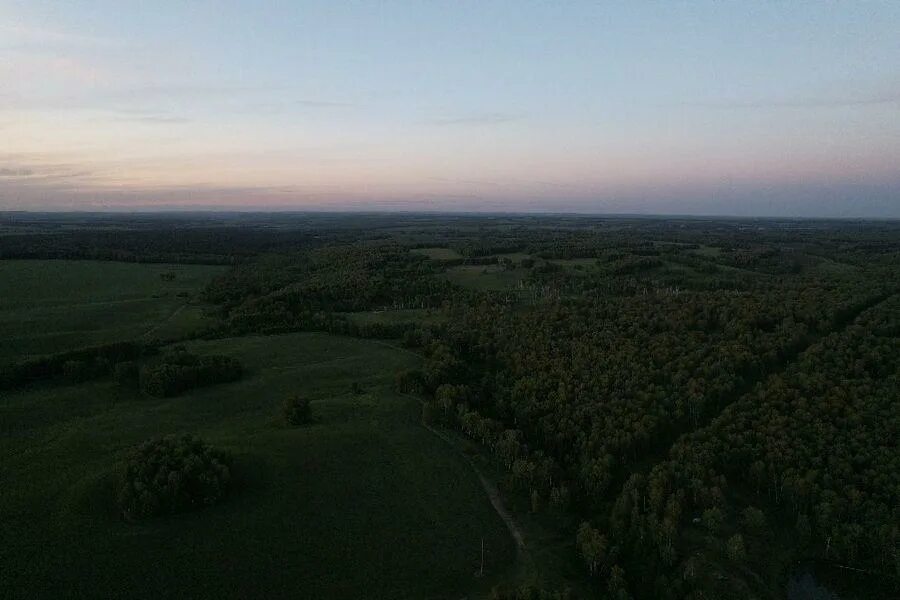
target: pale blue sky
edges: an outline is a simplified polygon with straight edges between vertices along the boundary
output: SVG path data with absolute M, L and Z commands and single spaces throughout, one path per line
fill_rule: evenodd
M 173 2 L 0 1 L 0 208 L 121 208 L 174 207 L 479 210 L 900 217 L 900 2 L 788 3 L 698 2 Z

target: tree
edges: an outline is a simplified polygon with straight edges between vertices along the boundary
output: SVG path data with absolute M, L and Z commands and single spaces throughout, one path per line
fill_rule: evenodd
M 495 445 L 495 452 L 499 458 L 503 461 L 504 465 L 509 469 L 518 457 L 521 447 L 519 441 L 519 432 L 514 430 L 506 430 L 501 433 L 500 438 Z
M 133 361 L 124 361 L 116 364 L 113 371 L 113 377 L 116 383 L 123 386 L 133 386 L 137 384 L 139 373 L 139 369 L 137 363 Z
M 742 513 L 742 519 L 745 529 L 749 532 L 756 534 L 763 534 L 766 528 L 766 520 L 765 513 L 760 509 L 751 506 L 746 508 Z
M 119 502 L 127 519 L 140 519 L 163 514 L 171 514 L 199 508 L 219 502 L 226 494 L 231 481 L 230 465 L 232 460 L 229 454 L 212 448 L 200 439 L 190 435 L 152 438 L 139 445 L 129 456 L 119 494 Z
M 588 567 L 591 575 L 596 574 L 605 559 L 608 545 L 606 537 L 601 534 L 599 530 L 595 528 L 588 522 L 583 522 L 578 529 L 576 537 L 576 545 L 580 553 Z
M 723 525 L 724 520 L 724 516 L 721 510 L 717 506 L 704 511 L 702 515 L 702 521 L 705 528 L 711 533 L 716 533 L 720 531 Z
M 550 505 L 555 508 L 561 510 L 565 510 L 568 506 L 570 497 L 569 488 L 563 485 L 552 487 L 550 491 Z
M 469 389 L 466 385 L 441 384 L 437 387 L 434 394 L 436 403 L 443 411 L 446 415 L 450 415 L 458 406 L 466 404 L 470 396 Z
M 797 534 L 801 542 L 805 543 L 808 541 L 811 534 L 811 528 L 809 518 L 804 514 L 800 514 L 797 518 L 795 528 Z
M 610 571 L 609 577 L 607 581 L 607 588 L 611 597 L 618 600 L 624 600 L 629 597 L 626 586 L 625 571 L 623 568 L 618 565 L 613 565 Z
M 312 413 L 309 399 L 298 396 L 293 396 L 284 400 L 281 410 L 283 418 L 288 425 L 295 426 L 312 423 Z
M 746 557 L 746 552 L 743 537 L 741 534 L 735 534 L 728 539 L 726 543 L 726 553 L 729 559 L 734 562 L 739 563 L 744 561 Z
M 407 369 L 397 373 L 395 380 L 396 390 L 402 393 L 419 394 L 424 391 L 423 375 L 421 371 L 416 369 Z
M 433 402 L 427 401 L 422 404 L 421 420 L 424 425 L 429 426 L 433 424 L 435 420 L 436 411 Z
M 161 397 L 174 396 L 193 388 L 234 381 L 242 377 L 242 366 L 236 359 L 226 356 L 211 355 L 207 356 L 194 355 L 184 351 L 176 351 L 164 355 L 158 363 L 145 365 L 140 369 L 139 380 L 141 390 L 152 396 Z

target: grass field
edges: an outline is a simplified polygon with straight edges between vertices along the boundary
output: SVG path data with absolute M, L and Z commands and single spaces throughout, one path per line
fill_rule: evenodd
M 530 254 L 522 252 L 512 252 L 508 253 L 502 253 L 491 255 L 490 258 L 500 259 L 503 258 L 513 262 L 518 263 L 526 259 L 533 258 Z
M 210 279 L 223 271 L 223 266 L 144 264 L 88 261 L 36 260 L 0 260 L 0 340 L 0 364 L 80 347 L 147 336 L 164 339 L 197 329 L 202 319 L 202 311 L 190 301 Z M 163 279 L 163 274 L 174 274 L 174 280 Z
M 558 265 L 570 271 L 590 271 L 598 269 L 598 258 L 576 258 L 574 259 L 555 259 L 547 261 L 548 262 Z
M 698 248 L 689 250 L 690 253 L 710 258 L 717 258 L 721 256 L 722 252 L 721 248 L 704 245 L 702 245 Z
M 498 265 L 463 265 L 449 268 L 444 275 L 449 281 L 462 287 L 484 291 L 506 291 L 513 290 L 518 283 L 527 275 L 527 269 L 518 268 L 506 270 Z
M 243 380 L 168 399 L 151 399 L 106 381 L 70 386 L 48 386 L 4 394 L 0 409 L 0 482 L 0 598 L 112 597 L 157 598 L 161 597 L 422 598 L 458 598 L 487 587 L 510 572 L 515 557 L 513 542 L 463 457 L 420 426 L 418 401 L 392 393 L 389 383 L 395 370 L 417 364 L 418 356 L 383 343 L 307 333 L 268 337 L 247 337 L 189 343 L 189 350 L 237 356 L 249 371 Z M 128 448 L 149 436 L 189 431 L 234 454 L 238 489 L 222 504 L 194 513 L 133 524 L 122 521 L 114 504 L 117 470 Z M 276 415 L 282 398 L 296 392 L 311 398 L 316 423 L 299 429 L 285 428 Z M 486 552 L 485 578 L 476 579 L 483 538 Z M 358 395 L 349 390 L 355 381 L 362 389 Z
M 397 310 L 363 311 L 357 312 L 341 313 L 356 323 L 361 324 L 374 324 L 374 323 L 386 325 L 405 324 L 409 323 L 416 324 L 432 324 L 440 322 L 443 318 L 441 314 L 436 310 L 428 309 L 401 309 Z
M 463 258 L 461 254 L 452 249 L 443 247 L 434 247 L 432 248 L 419 248 L 410 250 L 411 253 L 423 255 L 433 260 L 453 260 Z

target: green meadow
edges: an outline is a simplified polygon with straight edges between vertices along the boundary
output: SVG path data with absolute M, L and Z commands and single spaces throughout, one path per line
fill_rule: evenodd
M 458 598 L 496 583 L 512 570 L 516 550 L 503 522 L 493 509 L 477 477 L 458 452 L 421 426 L 419 401 L 392 392 L 393 373 L 420 363 L 417 355 L 385 343 L 309 333 L 257 336 L 190 342 L 187 350 L 238 357 L 249 373 L 241 380 L 166 399 L 151 398 L 107 380 L 75 385 L 43 385 L 3 394 L 0 415 L 4 435 L 0 439 L 2 493 L 0 497 L 0 598 L 113 597 L 156 598 L 162 597 L 419 598 Z M 195 512 L 137 523 L 124 522 L 115 503 L 117 481 L 127 449 L 150 436 L 191 432 L 234 455 L 235 489 L 223 503 Z M 288 429 L 277 415 L 280 402 L 293 393 L 311 398 L 314 424 Z M 482 540 L 485 548 L 484 577 L 478 578 Z
M 46 260 L 2 260 L 0 266 L 0 365 L 31 357 L 94 345 L 143 337 L 176 338 L 199 328 L 202 322 L 202 309 L 196 302 L 196 295 L 209 280 L 224 271 L 225 267 L 198 265 L 147 264 L 89 261 Z
M 450 248 L 438 247 L 434 247 L 430 248 L 418 248 L 410 250 L 411 253 L 425 256 L 430 259 L 439 261 L 444 260 L 454 260 L 463 258 L 463 256 L 456 251 Z
M 516 285 L 527 275 L 527 269 L 517 268 L 507 270 L 496 264 L 488 265 L 464 265 L 451 267 L 444 272 L 444 277 L 451 282 L 462 287 L 480 291 L 507 291 L 515 289 Z

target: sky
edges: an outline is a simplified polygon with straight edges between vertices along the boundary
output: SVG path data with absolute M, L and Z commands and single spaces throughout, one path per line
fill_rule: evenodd
M 0 0 L 0 210 L 150 210 L 157 209 L 482 211 L 900 218 L 900 2 L 778 2 L 376 1 L 316 2 Z

